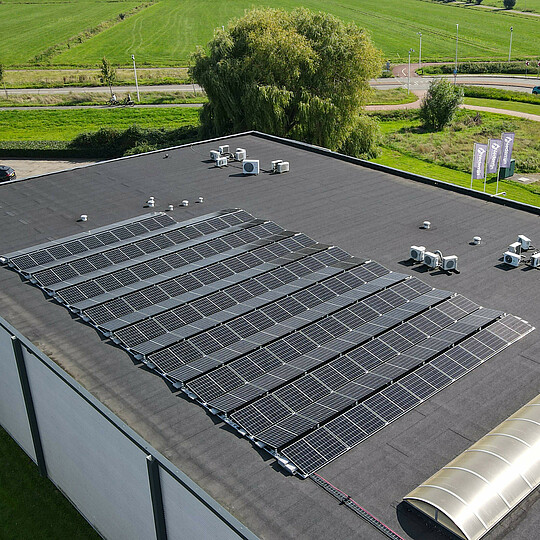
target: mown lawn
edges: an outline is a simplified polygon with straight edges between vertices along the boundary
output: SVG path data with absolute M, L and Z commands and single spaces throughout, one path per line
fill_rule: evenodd
M 96 131 L 102 127 L 125 129 L 135 124 L 144 128 L 172 128 L 198 124 L 198 108 L 173 108 L 153 108 L 149 109 L 133 108 L 89 109 L 77 110 L 41 110 L 1 111 L 0 116 L 0 141 L 28 141 L 32 140 L 53 141 L 65 141 L 70 140 L 80 133 L 87 131 Z
M 540 117 L 540 104 L 523 103 L 503 100 L 472 98 L 467 97 L 463 100 L 465 104 L 494 108 L 527 113 L 537 115 Z M 540 124 L 537 128 L 540 129 Z
M 92 540 L 101 538 L 90 526 L 71 504 L 55 487 L 49 480 L 40 477 L 37 467 L 0 426 L 0 490 L 0 539 L 5 540 L 38 539 L 49 540 L 65 539 Z
M 393 0 L 380 0 L 375 4 L 367 0 L 343 0 L 338 3 L 331 3 L 320 0 L 275 0 L 271 2 L 254 2 L 250 0 L 198 0 L 158 0 L 153 4 L 122 20 L 117 20 L 120 13 L 128 11 L 144 2 L 99 2 L 95 0 L 57 0 L 53 3 L 26 4 L 6 0 L 0 6 L 0 20 L 9 21 L 9 30 L 0 41 L 0 57 L 5 65 L 26 64 L 49 47 L 62 43 L 103 21 L 114 20 L 114 24 L 88 39 L 83 36 L 80 43 L 75 41 L 50 58 L 51 64 L 58 66 L 96 66 L 105 54 L 113 63 L 130 66 L 131 54 L 135 54 L 139 65 L 170 66 L 186 66 L 197 45 L 205 45 L 212 36 L 215 29 L 227 24 L 230 19 L 242 16 L 246 10 L 255 6 L 269 6 L 288 9 L 303 6 L 314 11 L 327 11 L 347 21 L 355 23 L 369 31 L 376 45 L 383 50 L 385 56 L 396 62 L 405 60 L 409 47 L 418 50 L 418 31 L 423 33 L 422 54 L 424 60 L 453 60 L 455 52 L 456 23 L 460 23 L 459 59 L 505 59 L 508 49 L 508 31 L 510 24 L 514 27 L 513 55 L 518 58 L 537 54 L 535 39 L 530 38 L 538 33 L 538 18 L 518 16 L 499 11 L 470 9 L 457 5 L 446 5 L 418 0 L 401 0 L 398 7 Z

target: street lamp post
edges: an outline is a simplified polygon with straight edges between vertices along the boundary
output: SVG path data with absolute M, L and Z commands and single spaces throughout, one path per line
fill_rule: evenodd
M 411 53 L 414 52 L 414 49 L 410 48 L 408 52 L 408 87 L 407 89 L 409 95 L 410 91 L 410 71 L 411 67 L 410 65 Z
M 135 58 L 134 54 L 131 55 L 131 56 L 133 63 L 134 72 L 135 78 L 136 87 L 137 95 L 137 99 L 139 103 L 140 101 L 140 96 L 138 84 L 137 73 L 136 69 Z
M 510 37 L 509 52 L 508 61 L 509 63 L 511 59 L 512 41 L 513 32 L 513 28 L 511 25 L 510 30 Z
M 456 27 L 456 44 L 455 59 L 454 78 L 454 85 L 456 85 L 457 72 L 458 52 L 458 43 L 459 29 L 459 25 L 457 22 Z
M 423 68 L 422 67 L 422 34 L 421 32 L 417 32 L 417 35 L 419 35 L 419 69 Z

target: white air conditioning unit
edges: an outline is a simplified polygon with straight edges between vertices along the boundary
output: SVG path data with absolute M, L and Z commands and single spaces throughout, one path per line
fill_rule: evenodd
M 423 263 L 429 267 L 432 268 L 437 268 L 440 264 L 440 256 L 437 254 L 430 252 L 425 251 L 427 252 L 424 253 L 424 258 Z
M 410 258 L 414 260 L 415 261 L 421 262 L 424 260 L 424 256 L 426 249 L 424 246 L 411 246 L 410 251 Z
M 259 173 L 259 160 L 245 160 L 243 163 L 243 173 L 249 175 L 258 175 Z
M 457 270 L 458 257 L 456 255 L 452 255 L 450 256 L 443 256 L 441 266 L 443 270 Z
M 221 155 L 228 154 L 229 152 L 229 145 L 221 145 L 223 146 L 219 146 L 219 148 L 218 148 Z
M 279 163 L 278 163 L 276 167 L 276 172 L 279 173 L 289 172 L 290 168 L 289 162 L 283 161 Z
M 531 266 L 536 268 L 540 268 L 540 253 L 536 253 L 531 256 L 530 262 Z
M 247 155 L 247 154 L 246 150 L 241 148 L 237 148 L 235 152 L 235 160 L 238 161 L 243 161 L 246 159 Z
M 508 250 L 508 252 L 519 254 L 521 253 L 521 242 L 517 241 L 519 242 L 515 242 L 509 245 Z
M 225 157 L 221 157 L 216 160 L 216 166 L 221 168 L 222 167 L 227 166 L 228 162 L 228 159 Z
M 516 267 L 520 264 L 521 260 L 521 255 L 517 253 L 509 251 L 508 251 L 503 254 L 504 262 L 505 263 L 511 266 Z
M 210 153 L 210 158 L 214 161 L 216 161 L 221 155 L 219 151 L 215 150 L 211 150 Z
M 273 160 L 271 163 L 271 168 L 272 172 L 277 172 L 277 168 L 278 164 L 282 163 L 282 160 Z
M 524 250 L 528 250 L 530 247 L 531 240 L 527 237 L 523 235 L 518 235 L 518 241 L 521 245 L 521 249 Z

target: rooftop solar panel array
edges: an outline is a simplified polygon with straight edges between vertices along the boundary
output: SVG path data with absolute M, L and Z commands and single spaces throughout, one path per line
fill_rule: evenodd
M 483 308 L 463 296 L 431 287 L 417 278 L 393 272 L 375 262 L 356 258 L 339 248 L 321 244 L 301 233 L 289 231 L 270 221 L 258 219 L 240 209 L 228 209 L 178 223 L 169 214 L 155 213 L 5 255 L 0 259 L 198 401 L 265 448 L 302 476 L 311 474 L 534 329 L 518 317 Z

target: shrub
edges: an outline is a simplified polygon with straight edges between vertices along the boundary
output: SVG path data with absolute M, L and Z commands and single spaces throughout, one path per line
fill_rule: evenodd
M 449 82 L 443 79 L 436 79 L 431 82 L 428 90 L 422 101 L 420 109 L 420 117 L 423 121 L 424 125 L 430 129 L 441 130 L 450 123 L 463 100 L 463 90 L 459 87 L 454 86 Z
M 516 3 L 516 0 L 503 0 L 503 2 L 505 9 L 513 9 Z

